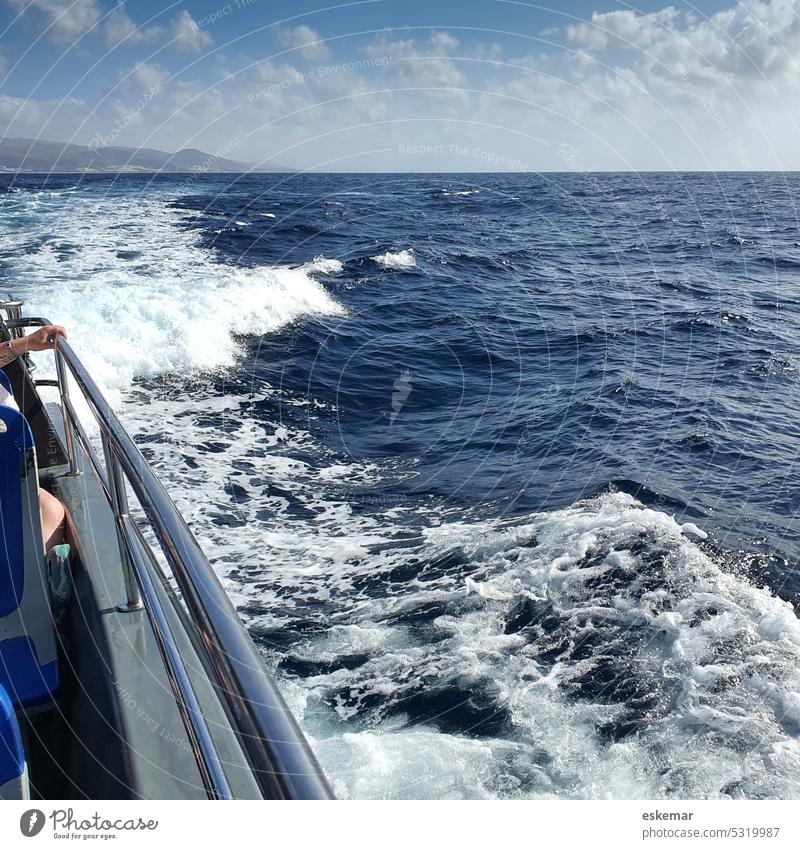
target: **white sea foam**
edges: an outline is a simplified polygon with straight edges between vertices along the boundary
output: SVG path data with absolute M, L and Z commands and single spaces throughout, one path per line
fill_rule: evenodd
M 394 622 L 395 643 L 385 644 L 358 667 L 308 677 L 301 718 L 341 796 L 491 796 L 631 798 L 750 796 L 796 797 L 800 791 L 796 767 L 800 753 L 800 625 L 790 605 L 722 569 L 683 535 L 681 527 L 666 514 L 645 508 L 627 495 L 613 494 L 504 528 L 500 522 L 444 523 L 428 531 L 424 550 L 413 554 L 435 564 L 457 551 L 467 564 L 469 594 L 455 572 L 434 582 L 408 582 L 404 593 L 359 599 L 358 616 L 366 623 Z M 462 701 L 485 699 L 488 706 L 472 727 L 445 733 L 435 726 L 448 723 L 449 701 L 421 727 L 403 716 L 403 704 L 413 704 L 420 687 L 449 689 Z M 434 603 L 445 608 L 425 636 L 397 632 L 397 623 Z M 506 628 L 525 599 L 543 610 L 519 631 Z M 402 558 L 397 552 L 372 557 L 368 567 L 375 576 Z M 505 733 L 480 728 L 500 715 L 508 719 Z M 317 657 L 322 646 L 311 638 L 302 654 Z M 322 704 L 332 705 L 340 721 L 326 720 Z M 373 706 L 379 693 L 386 706 Z
M 97 380 L 115 401 L 137 376 L 220 368 L 232 365 L 239 351 L 236 334 L 268 334 L 304 315 L 343 315 L 345 310 L 310 275 L 311 268 L 264 267 L 244 268 L 220 263 L 215 252 L 199 245 L 199 233 L 183 225 L 186 218 L 155 192 L 141 198 L 100 197 L 79 193 L 71 195 L 68 206 L 57 198 L 19 201 L 19 209 L 3 209 L 3 218 L 16 227 L 12 240 L 17 255 L 7 263 L 15 293 L 25 298 L 30 314 L 42 314 L 70 328 L 70 340 Z M 317 273 L 331 273 L 337 260 L 328 260 L 326 269 L 311 263 Z
M 673 518 L 619 492 L 520 520 L 457 521 L 430 504 L 421 513 L 409 504 L 381 513 L 354 510 L 348 491 L 378 483 L 387 471 L 325 454 L 310 433 L 275 422 L 254 420 L 248 409 L 260 399 L 243 396 L 212 400 L 152 402 L 139 420 L 160 471 L 255 634 L 290 631 L 293 617 L 324 610 L 319 630 L 290 648 L 295 662 L 313 664 L 306 677 L 281 678 L 281 685 L 340 797 L 484 798 L 493 796 L 595 798 L 797 797 L 800 792 L 800 625 L 790 605 L 712 561 Z M 438 691 L 448 696 L 421 718 L 415 700 Z M 418 543 L 402 544 L 408 533 L 423 517 L 428 526 Z M 216 518 L 233 516 L 237 533 Z M 177 420 L 177 429 L 152 424 Z M 402 586 L 389 576 L 403 572 Z M 525 619 L 526 604 L 538 612 Z
M 231 397 L 151 401 L 131 425 L 149 436 L 156 466 L 255 634 L 292 631 L 293 617 L 324 610 L 319 630 L 290 648 L 295 662 L 313 664 L 306 677 L 279 679 L 286 695 L 340 797 L 483 798 L 497 796 L 595 798 L 796 797 L 800 792 L 800 626 L 791 606 L 715 563 L 674 519 L 619 492 L 520 520 L 459 521 L 428 503 L 422 512 L 406 504 L 385 512 L 356 510 L 349 492 L 384 481 L 388 471 L 327 454 L 309 432 L 254 418 L 249 408 L 261 398 Z M 451 695 L 421 718 L 413 700 L 438 691 Z M 413 526 L 417 540 L 422 517 L 428 526 L 417 544 L 402 543 Z M 525 604 L 538 611 L 525 620 Z
M 416 258 L 411 250 L 405 249 L 398 252 L 388 252 L 372 257 L 373 261 L 387 269 L 395 270 L 412 267 L 416 266 Z
M 325 275 L 339 273 L 343 270 L 343 266 L 342 262 L 336 259 L 329 259 L 322 256 L 317 256 L 311 261 L 301 266 L 301 269 L 308 274 L 321 274 Z
M 707 538 L 708 534 L 693 523 L 684 523 L 680 528 L 682 533 L 690 537 L 702 540 Z

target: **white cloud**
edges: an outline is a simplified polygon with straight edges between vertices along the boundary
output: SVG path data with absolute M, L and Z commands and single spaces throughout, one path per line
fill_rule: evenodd
M 169 78 L 169 73 L 155 62 L 140 62 L 133 69 L 124 76 L 121 88 L 128 91 L 132 94 L 137 95 L 150 91 L 158 91 L 162 89 Z
M 712 68 L 717 75 L 735 84 L 754 78 L 764 81 L 775 81 L 789 74 L 796 77 L 800 68 L 796 58 L 800 49 L 800 0 L 774 0 L 767 2 L 749 0 L 702 21 L 694 22 L 683 29 L 657 40 L 651 47 L 651 60 L 664 62 L 669 61 L 678 63 L 685 72 L 702 74 Z
M 279 41 L 284 47 L 297 53 L 304 58 L 313 61 L 326 61 L 330 55 L 330 50 L 323 40 L 320 34 L 307 25 L 300 25 L 294 28 L 278 29 L 278 35 Z
M 429 40 L 429 44 L 432 51 L 438 51 L 445 53 L 455 50 L 459 45 L 458 39 L 448 32 L 441 31 L 433 33 Z
M 384 58 L 392 60 L 386 66 L 390 82 L 396 87 L 404 89 L 459 89 L 465 85 L 465 78 L 455 60 L 446 55 L 458 47 L 458 41 L 447 32 L 435 32 L 427 41 L 421 42 L 415 39 L 389 40 L 384 34 L 363 50 L 366 55 L 374 59 Z
M 739 82 L 754 76 L 763 79 L 773 79 L 787 72 L 796 72 L 799 66 L 795 58 L 800 50 L 800 0 L 745 0 L 734 6 L 705 18 L 684 14 L 671 7 L 646 15 L 629 10 L 593 14 L 591 21 L 567 27 L 566 34 L 569 41 L 591 52 L 628 49 L 639 52 L 638 71 L 643 77 L 648 73 L 663 74 L 665 68 L 672 71 Z
M 0 94 L 0 126 L 8 137 L 36 138 L 40 136 L 47 139 L 68 141 L 90 110 L 86 101 L 74 98 L 43 100 L 16 97 Z
M 201 29 L 187 10 L 182 10 L 165 26 L 141 26 L 129 16 L 124 2 L 118 2 L 114 8 L 106 13 L 97 0 L 7 0 L 10 6 L 28 23 L 34 25 L 45 38 L 60 46 L 71 46 L 87 35 L 100 35 L 107 46 L 114 47 L 121 44 L 132 45 L 146 42 L 167 41 L 176 48 L 185 52 L 197 53 L 214 43 L 211 34 Z
M 601 50 L 609 48 L 625 48 L 644 49 L 665 33 L 677 22 L 680 13 L 672 7 L 647 15 L 630 10 L 621 10 L 604 13 L 593 13 L 590 22 L 567 26 L 566 33 L 570 41 L 592 50 Z
M 47 39 L 61 45 L 70 45 L 79 40 L 96 26 L 102 14 L 97 0 L 8 0 L 9 5 L 22 17 L 37 26 Z
M 800 81 L 800 0 L 748 0 L 705 18 L 678 13 L 672 6 L 647 16 L 630 11 L 593 14 L 591 22 L 569 26 L 562 34 L 580 51 L 525 57 L 518 62 L 530 71 L 496 82 L 486 105 L 503 126 L 525 126 L 561 147 L 565 142 L 580 155 L 571 165 L 583 169 L 612 168 L 797 168 L 800 164 L 800 106 L 794 93 Z M 516 98 L 504 106 L 499 105 L 496 95 Z
M 314 30 L 300 27 L 282 32 L 281 41 L 297 50 L 286 62 L 266 61 L 237 73 L 231 62 L 203 70 L 215 80 L 183 78 L 168 84 L 162 67 L 144 63 L 95 110 L 75 102 L 62 108 L 35 102 L 17 104 L 21 114 L 11 125 L 12 135 L 32 134 L 38 120 L 47 126 L 46 136 L 69 138 L 85 119 L 82 135 L 105 131 L 114 116 L 132 108 L 150 85 L 161 89 L 117 142 L 175 149 L 189 145 L 212 151 L 223 149 L 233 136 L 242 140 L 236 159 L 257 160 L 272 157 L 303 168 L 343 156 L 341 167 L 480 170 L 489 161 L 520 162 L 532 169 L 717 168 L 800 168 L 800 63 L 800 0 L 730 0 L 731 8 L 706 17 L 688 15 L 669 6 L 647 16 L 629 10 L 596 13 L 589 21 L 560 30 L 558 44 L 538 54 L 510 59 L 497 44 L 470 36 L 463 45 L 449 32 L 436 32 L 424 37 L 394 37 L 388 32 L 360 42 L 358 56 L 334 57 Z M 187 13 L 173 27 L 151 28 L 162 40 L 178 30 L 189 33 L 183 47 L 196 52 L 209 44 Z M 469 156 L 412 160 L 397 153 L 400 141 L 407 148 L 429 145 L 470 151 Z M 134 24 L 120 7 L 115 32 L 123 38 Z M 7 129 L 14 116 L 6 98 L 1 129 Z M 325 72 L 299 59 L 321 58 L 325 50 Z
M 152 39 L 155 34 L 155 28 L 143 28 L 137 25 L 128 15 L 123 3 L 121 3 L 104 19 L 103 34 L 106 44 L 112 47 L 124 42 L 129 45 Z
M 199 27 L 188 11 L 182 9 L 172 21 L 170 27 L 170 32 L 176 46 L 184 51 L 197 53 L 214 43 L 211 35 Z

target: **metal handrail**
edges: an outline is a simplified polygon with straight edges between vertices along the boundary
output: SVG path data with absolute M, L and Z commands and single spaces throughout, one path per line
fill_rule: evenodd
M 139 549 L 131 544 L 130 533 L 122 533 L 117 521 L 118 538 L 121 548 L 127 593 L 127 602 L 116 607 L 123 612 L 132 612 L 145 608 L 137 589 L 142 585 L 147 602 L 146 612 L 151 623 L 159 650 L 166 667 L 168 677 L 206 791 L 209 798 L 222 799 L 233 797 L 205 718 L 200 709 L 196 694 L 170 628 L 167 615 L 147 566 L 138 555 Z M 74 433 L 84 450 L 107 500 L 113 511 L 115 507 L 110 482 L 79 419 L 75 417 L 71 422 Z M 128 519 L 123 530 L 135 533 L 139 529 Z M 135 599 L 130 582 L 134 573 L 137 581 Z M 136 534 L 139 545 L 146 545 L 140 534 Z M 112 462 L 106 452 L 106 463 Z
M 193 699 L 188 675 L 153 588 L 148 566 L 137 556 L 126 508 L 113 493 L 124 493 L 123 474 L 155 533 L 198 635 L 206 666 L 219 693 L 263 797 L 275 799 L 327 799 L 333 796 L 321 769 L 283 699 L 213 569 L 174 503 L 67 341 L 59 337 L 55 352 L 59 387 L 64 415 L 65 439 L 71 474 L 80 474 L 75 447 L 76 434 L 94 465 L 100 466 L 72 406 L 64 366 L 68 369 L 98 423 L 105 450 L 108 474 L 100 478 L 117 522 L 123 565 L 130 564 L 135 586 L 128 587 L 129 604 L 134 590 L 142 594 L 145 609 L 153 625 L 190 739 L 196 744 L 195 755 L 210 797 L 226 798 L 230 792 L 202 714 Z M 39 316 L 6 321 L 9 329 L 47 325 L 51 322 Z

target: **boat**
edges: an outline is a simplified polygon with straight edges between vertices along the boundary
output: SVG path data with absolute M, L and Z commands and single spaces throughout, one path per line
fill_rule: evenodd
M 59 337 L 54 352 L 54 377 L 39 378 L 27 354 L 0 370 L 0 380 L 20 407 L 0 406 L 0 695 L 0 799 L 329 799 L 332 795 L 326 778 L 205 554 L 154 472 L 69 343 Z M 69 569 L 57 574 L 48 564 L 42 538 L 37 487 L 47 489 L 65 505 Z M 22 301 L 0 301 L 0 344 L 51 322 L 24 314 Z M 82 422 L 74 404 L 81 398 Z

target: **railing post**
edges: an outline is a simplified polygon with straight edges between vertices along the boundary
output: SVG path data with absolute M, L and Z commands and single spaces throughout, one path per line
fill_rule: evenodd
M 69 396 L 68 378 L 62 354 L 57 348 L 54 352 L 59 392 L 63 414 L 65 445 L 70 468 L 68 475 L 75 476 L 82 474 L 78 466 L 72 418 L 72 407 Z
M 117 609 L 122 612 L 133 612 L 142 610 L 144 606 L 142 602 L 139 586 L 134 575 L 126 540 L 126 533 L 124 523 L 128 516 L 128 503 L 124 477 L 113 449 L 109 444 L 104 431 L 102 437 L 102 443 L 106 466 L 112 510 L 114 516 L 126 592 L 126 600 L 117 605 Z
M 22 318 L 22 308 L 25 302 L 18 300 L 6 300 L 0 303 L 0 308 L 6 311 L 9 320 L 17 320 Z M 18 327 L 13 328 L 9 328 L 9 333 L 12 338 L 20 338 L 23 334 L 23 329 Z

